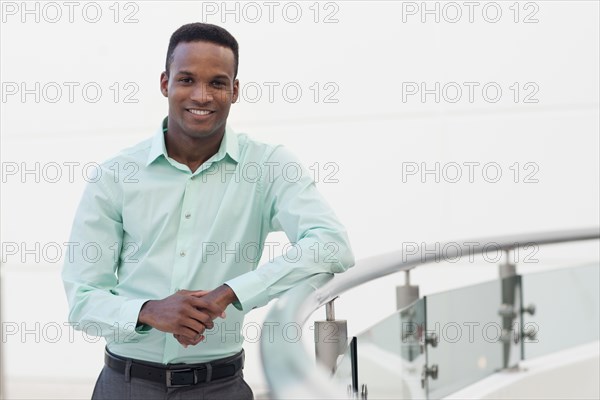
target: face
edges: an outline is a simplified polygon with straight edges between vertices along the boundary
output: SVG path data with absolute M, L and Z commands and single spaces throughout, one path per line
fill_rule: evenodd
M 164 71 L 161 75 L 161 91 L 168 99 L 169 107 L 168 132 L 173 135 L 182 135 L 198 139 L 223 134 L 231 105 L 238 99 L 239 82 L 234 77 L 234 71 L 235 63 L 233 51 L 226 47 L 207 42 L 183 42 L 178 44 L 174 50 L 169 76 Z

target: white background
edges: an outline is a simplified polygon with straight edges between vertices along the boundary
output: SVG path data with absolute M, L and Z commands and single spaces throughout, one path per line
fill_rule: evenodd
M 82 166 L 102 160 L 152 135 L 167 112 L 167 102 L 158 89 L 170 33 L 186 22 L 205 21 L 228 28 L 240 44 L 239 80 L 243 90 L 240 102 L 232 106 L 229 122 L 234 129 L 261 141 L 286 144 L 314 172 L 320 189 L 348 229 L 357 259 L 403 248 L 403 244 L 454 240 L 509 234 L 597 226 L 599 222 L 599 9 L 597 1 L 478 2 L 472 11 L 462 2 L 426 2 L 433 14 L 423 14 L 422 2 L 276 2 L 271 15 L 265 2 L 246 3 L 149 1 L 148 2 L 77 2 L 71 13 L 64 3 L 28 2 L 29 15 L 21 2 L 2 2 L 1 49 L 1 120 L 2 191 L 1 195 L 3 363 L 3 392 L 8 397 L 87 397 L 102 365 L 102 343 L 91 343 L 76 331 L 72 341 L 66 326 L 55 344 L 54 326 L 66 323 L 67 309 L 59 274 L 61 263 L 40 251 L 50 243 L 65 243 L 84 184 Z M 350 333 L 357 332 L 394 310 L 394 286 L 402 282 L 401 276 L 379 281 L 340 300 L 337 316 L 350 319 Z M 424 291 L 441 290 L 497 275 L 494 264 L 486 261 L 479 265 L 425 267 L 413 275 Z M 583 246 L 560 252 L 540 251 L 533 269 L 597 255 L 597 246 Z M 258 392 L 265 387 L 256 344 L 248 343 L 246 377 Z M 7 243 L 18 243 L 20 250 L 40 247 L 36 255 L 5 255 Z M 438 103 L 434 93 L 409 95 L 405 89 L 421 86 L 431 90 L 440 84 Z M 262 321 L 266 309 L 251 312 L 246 321 Z M 440 175 L 420 173 L 423 168 L 434 170 L 437 161 Z M 62 176 L 57 182 L 51 166 L 60 165 Z M 64 163 L 76 162 L 72 180 Z M 22 174 L 24 168 L 33 169 L 39 161 L 38 173 Z M 477 163 L 471 180 L 466 163 Z M 419 174 L 405 175 L 410 166 L 418 166 Z M 475 87 L 472 102 L 465 82 Z M 93 87 L 103 90 L 95 103 Z M 17 334 L 7 334 L 8 326 L 19 328 Z M 457 179 L 455 165 L 461 166 L 462 177 Z M 71 103 L 68 84 L 74 87 Z M 22 97 L 23 87 L 32 91 Z M 458 100 L 456 86 L 463 90 Z

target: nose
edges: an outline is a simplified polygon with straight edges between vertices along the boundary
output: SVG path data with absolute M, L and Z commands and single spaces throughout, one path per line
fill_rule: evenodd
M 212 91 L 209 85 L 202 83 L 198 83 L 200 84 L 195 85 L 192 91 L 190 96 L 191 100 L 200 104 L 204 104 L 212 102 L 214 100 L 214 96 Z

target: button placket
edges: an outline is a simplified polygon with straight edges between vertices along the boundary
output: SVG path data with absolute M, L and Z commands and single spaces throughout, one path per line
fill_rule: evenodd
M 181 215 L 187 220 L 182 220 L 177 231 L 176 242 L 176 256 L 173 263 L 173 270 L 171 280 L 171 289 L 176 291 L 180 286 L 185 284 L 189 268 L 189 263 L 193 262 L 193 259 L 190 246 L 194 239 L 193 236 L 192 227 L 188 221 L 191 217 L 190 205 L 194 203 L 193 182 L 190 176 L 188 176 L 185 186 L 182 202 L 182 208 Z

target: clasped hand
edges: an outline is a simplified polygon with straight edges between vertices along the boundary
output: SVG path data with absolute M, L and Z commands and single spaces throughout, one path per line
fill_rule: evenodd
M 228 286 L 224 285 L 211 291 L 198 290 L 194 291 L 188 290 L 181 290 L 161 300 L 151 300 L 145 303 L 140 312 L 138 322 L 149 325 L 161 331 L 172 333 L 179 343 L 185 347 L 198 344 L 205 338 L 203 334 L 206 329 L 212 329 L 216 318 L 225 318 L 225 308 L 236 298 L 233 292 Z

